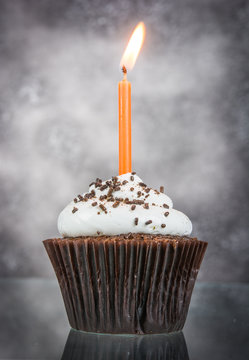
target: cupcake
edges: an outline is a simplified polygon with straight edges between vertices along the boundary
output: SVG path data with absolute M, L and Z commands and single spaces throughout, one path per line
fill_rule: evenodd
M 44 244 L 58 279 L 71 328 L 88 332 L 122 334 L 144 334 L 167 333 L 178 331 L 183 328 L 186 318 L 194 284 L 208 243 L 190 237 L 192 225 L 188 217 L 180 211 L 175 210 L 171 199 L 160 188 L 160 192 L 149 187 L 133 172 L 118 176 L 106 181 L 99 179 L 90 184 L 88 192 L 77 196 L 60 214 L 58 220 L 58 229 L 62 237 L 45 240 Z

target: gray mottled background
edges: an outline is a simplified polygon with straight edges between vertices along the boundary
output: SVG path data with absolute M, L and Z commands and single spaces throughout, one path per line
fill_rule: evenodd
M 249 2 L 240 0 L 139 0 L 135 1 L 31 0 L 0 0 L 0 170 L 1 185 L 0 192 L 1 231 L 0 252 L 0 275 L 20 277 L 33 276 L 54 276 L 42 244 L 43 239 L 57 235 L 57 216 L 61 209 L 76 195 L 87 190 L 88 184 L 97 177 L 106 179 L 118 173 L 118 131 L 117 84 L 121 77 L 119 62 L 132 29 L 138 21 L 144 21 L 147 28 L 147 35 L 143 49 L 135 67 L 129 78 L 132 83 L 133 168 L 146 183 L 155 188 L 165 184 L 166 193 L 174 200 L 174 207 L 186 213 L 193 222 L 193 234 L 210 243 L 199 278 L 210 281 L 249 281 L 249 244 L 248 233 L 249 211 L 248 193 L 249 83 Z

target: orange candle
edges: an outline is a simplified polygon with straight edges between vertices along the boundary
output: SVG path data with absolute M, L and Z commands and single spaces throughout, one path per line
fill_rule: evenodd
M 123 80 L 119 82 L 118 86 L 119 100 L 119 174 L 121 175 L 126 173 L 131 172 L 132 168 L 131 151 L 131 83 L 127 79 L 127 69 L 132 69 L 135 64 L 138 55 L 143 43 L 145 34 L 145 26 L 143 22 L 140 22 L 134 30 L 124 53 L 120 63 L 123 73 Z
M 123 80 L 119 82 L 118 86 L 119 100 L 119 174 L 121 175 L 130 172 L 132 167 L 131 162 L 131 83 L 127 79 L 127 70 L 123 65 L 123 71 L 124 75 Z

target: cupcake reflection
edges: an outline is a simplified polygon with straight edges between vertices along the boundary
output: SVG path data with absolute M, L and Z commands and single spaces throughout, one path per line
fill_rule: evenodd
M 71 330 L 68 337 L 61 360 L 81 360 L 85 359 L 98 360 L 108 359 L 109 360 L 154 360 L 158 359 L 163 360 L 189 360 L 187 348 L 183 333 L 181 332 L 170 334 L 148 335 L 115 335 L 101 334 L 85 333 L 75 330 Z

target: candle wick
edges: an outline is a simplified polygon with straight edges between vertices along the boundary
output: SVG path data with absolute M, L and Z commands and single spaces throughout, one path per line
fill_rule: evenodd
M 122 69 L 123 73 L 126 74 L 127 72 L 127 70 L 125 66 L 123 64 Z
M 127 76 L 127 70 L 125 66 L 123 64 L 122 68 L 123 76 L 123 80 L 126 80 Z

